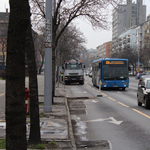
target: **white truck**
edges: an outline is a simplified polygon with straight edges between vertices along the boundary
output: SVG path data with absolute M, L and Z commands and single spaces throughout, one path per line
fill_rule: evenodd
M 86 65 L 82 64 L 81 60 L 77 61 L 79 60 L 73 60 L 69 61 L 66 61 L 62 67 L 64 71 L 63 82 L 64 80 L 65 85 L 68 84 L 73 83 L 77 83 L 77 82 L 82 85 L 84 84 L 84 70 L 85 66 Z

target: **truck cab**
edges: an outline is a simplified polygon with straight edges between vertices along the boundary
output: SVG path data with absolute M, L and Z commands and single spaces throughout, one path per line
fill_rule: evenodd
M 66 84 L 75 83 L 77 82 L 82 85 L 84 84 L 84 71 L 85 65 L 82 64 L 81 60 L 77 61 L 79 60 L 73 61 L 74 60 L 70 61 L 66 61 L 63 66 L 64 72 L 64 80 L 63 80 L 65 84 L 66 86 Z

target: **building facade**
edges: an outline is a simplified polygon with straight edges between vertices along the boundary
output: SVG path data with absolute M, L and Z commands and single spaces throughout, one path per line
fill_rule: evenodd
M 119 5 L 114 9 L 113 14 L 112 31 L 112 40 L 113 44 L 112 47 L 112 51 L 115 51 L 117 45 L 116 45 L 119 35 L 127 29 L 135 25 L 142 24 L 146 19 L 146 5 L 143 5 L 143 0 L 137 0 L 136 2 L 132 2 L 132 0 L 127 0 L 126 4 L 122 5 Z
M 136 41 L 136 31 L 135 26 L 132 26 L 132 27 L 126 30 L 120 35 L 119 34 L 118 43 L 118 47 L 117 48 L 120 53 L 123 49 L 127 48 L 136 49 L 136 43 L 135 45 Z
M 103 44 L 98 46 L 97 49 L 97 54 L 96 52 L 97 58 L 110 58 L 111 57 L 112 43 L 110 40 L 109 42 L 103 43 Z

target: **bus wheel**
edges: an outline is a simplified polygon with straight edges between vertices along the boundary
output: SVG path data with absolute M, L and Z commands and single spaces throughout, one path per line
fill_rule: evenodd
M 84 84 L 84 81 L 82 81 L 78 82 L 82 85 Z
M 145 98 L 145 108 L 148 109 L 150 108 L 150 104 L 147 98 Z
M 126 88 L 124 87 L 122 88 L 123 92 Z

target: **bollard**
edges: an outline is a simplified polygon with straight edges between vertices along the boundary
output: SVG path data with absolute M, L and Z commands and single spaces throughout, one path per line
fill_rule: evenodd
M 96 96 L 98 97 L 102 97 L 101 88 L 101 82 L 99 82 L 99 95 Z
M 27 87 L 25 87 L 25 101 L 26 113 L 26 117 L 27 115 L 27 110 L 28 104 L 28 100 L 30 93 L 29 95 L 29 91 Z

